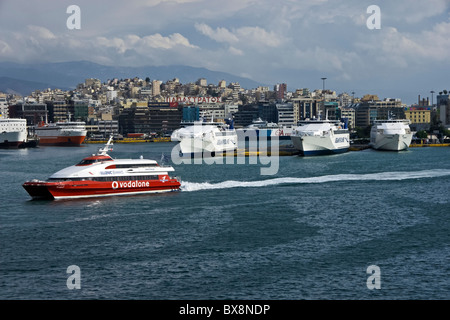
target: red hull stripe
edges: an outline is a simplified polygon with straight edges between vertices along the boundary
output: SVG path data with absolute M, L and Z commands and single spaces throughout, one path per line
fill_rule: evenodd
M 58 183 L 32 182 L 28 182 L 23 185 L 25 189 L 29 192 L 32 197 L 42 197 L 40 198 L 54 197 L 55 199 L 105 196 L 125 194 L 131 194 L 152 193 L 174 191 L 180 189 L 180 184 L 178 180 L 174 179 L 161 180 L 121 181 L 104 182 L 92 181 L 71 181 Z
M 50 137 L 40 136 L 40 145 L 78 145 L 82 144 L 85 139 L 85 136 L 67 136 L 69 137 L 58 136 Z

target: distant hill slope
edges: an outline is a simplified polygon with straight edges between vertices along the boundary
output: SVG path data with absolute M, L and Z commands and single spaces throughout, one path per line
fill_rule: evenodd
M 67 90 L 67 88 L 75 88 L 77 84 L 82 83 L 88 78 L 98 78 L 103 82 L 109 79 L 118 78 L 120 79 L 137 77 L 145 79 L 147 76 L 152 80 L 160 80 L 164 82 L 177 77 L 181 83 L 185 83 L 194 82 L 200 78 L 206 78 L 208 84 L 213 84 L 217 85 L 220 80 L 224 80 L 228 83 L 233 82 L 239 82 L 242 88 L 252 89 L 264 84 L 260 83 L 247 78 L 237 76 L 223 72 L 212 71 L 204 68 L 198 68 L 180 65 L 168 66 L 123 67 L 119 66 L 106 66 L 86 61 L 76 61 L 72 62 L 51 63 L 39 64 L 23 64 L 8 62 L 0 62 L 0 90 L 5 92 L 4 88 L 24 94 L 28 94 L 35 89 L 52 88 L 59 88 L 63 90 Z
M 34 81 L 30 81 L 26 80 L 0 76 L 0 92 L 11 94 L 16 94 L 24 96 L 29 95 L 32 91 L 37 90 L 43 90 L 49 88 L 53 89 L 58 88 L 62 90 L 69 90 L 68 88 L 40 82 Z

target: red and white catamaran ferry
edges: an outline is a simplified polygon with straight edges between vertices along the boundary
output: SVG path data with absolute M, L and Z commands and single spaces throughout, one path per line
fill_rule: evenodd
M 113 159 L 106 152 L 112 150 L 112 136 L 104 147 L 99 149 L 98 153 L 85 158 L 79 163 L 61 170 L 53 174 L 45 181 L 34 180 L 25 182 L 23 186 L 33 199 L 64 199 L 94 197 L 120 195 L 129 195 L 167 192 L 180 190 L 180 183 L 178 178 L 169 176 L 168 172 L 173 172 L 174 168 L 170 166 L 161 166 L 155 161 L 141 158 L 139 159 Z

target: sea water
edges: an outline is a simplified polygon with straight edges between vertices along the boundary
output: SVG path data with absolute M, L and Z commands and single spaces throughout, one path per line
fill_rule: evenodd
M 80 147 L 44 147 L 16 150 L 0 150 L 1 203 L 0 216 L 0 299 L 204 299 L 298 300 L 309 299 L 450 299 L 450 165 L 448 148 L 411 148 L 405 152 L 357 151 L 338 155 L 313 157 L 279 156 L 279 169 L 274 175 L 262 175 L 260 161 L 228 164 L 174 164 L 175 173 L 182 181 L 181 191 L 161 194 L 50 201 L 33 201 L 22 187 L 23 182 L 33 179 L 43 179 L 97 151 L 98 145 L 84 145 Z M 147 158 L 160 160 L 162 154 L 169 155 L 176 143 L 143 143 L 139 144 L 116 144 L 109 154 L 115 158 Z M 78 266 L 78 289 L 69 289 L 70 266 Z

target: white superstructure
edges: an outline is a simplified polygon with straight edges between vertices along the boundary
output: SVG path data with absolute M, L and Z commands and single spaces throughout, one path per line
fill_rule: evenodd
M 235 129 L 230 129 L 228 125 L 221 123 L 209 124 L 205 124 L 199 121 L 200 122 L 194 122 L 194 125 L 184 127 L 176 130 L 171 137 L 172 141 L 179 141 L 180 151 L 183 154 L 191 154 L 207 152 L 213 154 L 236 150 L 237 146 L 237 134 Z
M 369 145 L 373 148 L 377 150 L 382 150 L 397 151 L 406 150 L 411 143 L 412 138 L 413 134 L 409 126 L 411 120 L 403 119 L 396 120 L 375 120 L 371 130 L 370 141 Z
M 291 135 L 291 139 L 294 146 L 303 155 L 316 155 L 342 153 L 347 152 L 350 145 L 349 131 L 339 121 L 323 120 L 307 120 L 299 122 L 299 126 L 295 127 Z
M 26 119 L 6 118 L 7 119 L 0 118 L 0 147 L 17 147 L 21 144 L 27 141 L 27 126 Z
M 69 121 L 67 122 L 61 122 L 46 124 L 41 124 L 35 127 L 34 131 L 40 139 L 40 144 L 45 145 L 80 145 L 84 140 L 87 134 L 86 126 L 84 122 L 74 121 Z
M 289 140 L 293 130 L 293 127 L 265 121 L 260 118 L 254 120 L 251 124 L 244 128 L 238 130 L 246 131 L 249 130 L 255 130 L 258 137 L 261 132 L 268 137 L 279 137 L 280 141 L 284 139 Z

